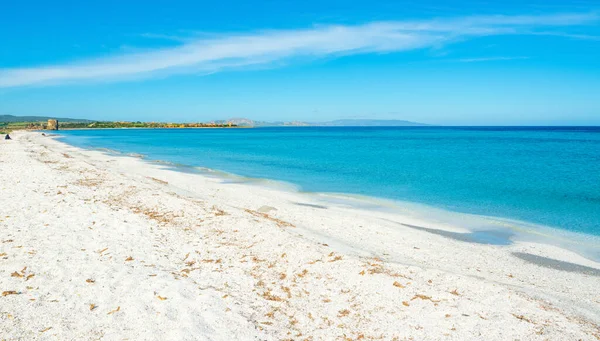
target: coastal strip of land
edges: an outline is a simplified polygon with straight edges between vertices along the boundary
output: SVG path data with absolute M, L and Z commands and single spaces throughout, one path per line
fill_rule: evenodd
M 507 245 L 487 245 L 469 242 L 460 236 L 467 232 L 458 226 L 323 202 L 302 194 L 237 183 L 225 183 L 217 178 L 181 172 L 134 157 L 118 156 L 73 147 L 38 132 L 14 131 L 11 140 L 0 141 L 0 340 L 76 339 L 81 340 L 562 340 L 600 340 L 600 264 L 572 252 L 540 243 L 518 242 Z

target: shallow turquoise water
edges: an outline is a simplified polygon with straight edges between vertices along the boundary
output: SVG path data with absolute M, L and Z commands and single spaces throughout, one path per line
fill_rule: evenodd
M 106 148 L 125 153 L 139 153 L 152 160 L 161 160 L 184 165 L 211 168 L 249 177 L 275 179 L 297 184 L 304 191 L 350 193 L 420 203 L 453 211 L 514 219 L 581 233 L 600 235 L 600 128 L 528 128 L 382 127 L 309 127 L 299 128 L 223 129 L 133 129 L 60 131 L 64 142 L 84 148 Z

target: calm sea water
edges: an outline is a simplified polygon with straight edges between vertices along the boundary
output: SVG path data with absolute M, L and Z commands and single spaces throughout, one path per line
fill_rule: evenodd
M 581 233 L 600 235 L 600 128 L 560 128 L 554 127 L 522 128 L 374 127 L 311 127 L 307 128 L 215 129 L 140 129 L 60 131 L 64 142 L 80 147 L 113 149 L 120 152 L 141 154 L 152 160 L 161 160 L 184 165 L 211 168 L 249 177 L 281 180 L 295 184 L 305 191 L 349 193 L 420 203 L 453 211 L 514 219 Z

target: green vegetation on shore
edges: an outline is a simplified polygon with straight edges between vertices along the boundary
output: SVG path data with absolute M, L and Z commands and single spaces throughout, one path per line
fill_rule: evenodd
M 224 128 L 237 127 L 237 125 L 226 122 L 227 123 L 174 123 L 152 122 L 130 122 L 118 121 L 114 122 L 108 121 L 102 121 L 94 122 L 90 121 L 82 122 L 61 122 L 59 119 L 59 129 L 91 129 L 114 128 Z M 41 121 L 19 121 L 4 122 L 0 121 L 0 133 L 5 134 L 13 130 L 27 129 L 32 130 L 40 130 L 47 129 L 48 123 Z
M 200 128 L 219 127 L 223 128 L 230 127 L 236 127 L 236 125 L 227 123 L 174 123 L 152 122 L 133 122 L 117 121 L 113 122 L 107 121 L 100 121 L 91 123 L 73 122 L 59 122 L 59 129 L 73 129 L 96 128 Z
M 12 123 L 0 122 L 0 135 L 8 134 L 14 130 L 25 129 L 27 129 L 28 123 L 22 122 L 16 122 Z

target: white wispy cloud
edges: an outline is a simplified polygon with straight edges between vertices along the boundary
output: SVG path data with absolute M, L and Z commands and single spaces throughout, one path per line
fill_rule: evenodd
M 0 87 L 11 87 L 72 82 L 107 80 L 119 80 L 143 77 L 166 76 L 179 73 L 212 73 L 226 69 L 262 65 L 270 65 L 288 61 L 294 58 L 335 56 L 352 54 L 394 52 L 439 47 L 456 41 L 483 36 L 507 34 L 530 34 L 536 30 L 557 27 L 563 28 L 580 25 L 596 24 L 600 18 L 595 13 L 529 16 L 478 16 L 439 20 L 392 22 L 376 22 L 353 26 L 335 25 L 316 26 L 311 29 L 263 31 L 247 34 L 222 35 L 182 41 L 179 46 L 140 52 L 134 52 L 68 64 L 19 68 L 0 69 Z
M 600 41 L 600 36 L 583 34 L 572 33 L 556 32 L 533 32 L 530 34 L 535 35 L 546 36 L 559 37 L 560 37 L 578 40 Z

